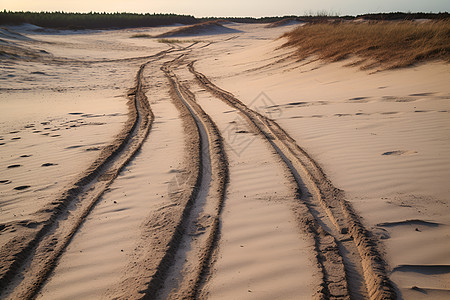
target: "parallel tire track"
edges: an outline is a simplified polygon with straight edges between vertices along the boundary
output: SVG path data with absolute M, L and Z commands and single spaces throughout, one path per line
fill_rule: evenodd
M 198 253 L 196 264 L 197 268 L 190 274 L 185 274 L 183 281 L 178 288 L 178 294 L 184 299 L 198 299 L 202 286 L 209 274 L 209 270 L 214 250 L 219 239 L 220 221 L 220 217 L 223 207 L 228 179 L 228 164 L 223 144 L 222 138 L 216 125 L 195 101 L 194 95 L 184 86 L 179 81 L 177 77 L 171 70 L 171 64 L 175 63 L 179 58 L 166 64 L 160 69 L 164 72 L 170 83 L 175 101 L 184 106 L 190 113 L 194 121 L 200 137 L 199 144 L 200 167 L 198 168 L 197 183 L 194 187 L 190 198 L 183 212 L 183 216 L 177 226 L 176 233 L 173 238 L 175 242 L 172 245 L 167 251 L 173 259 L 183 235 L 187 234 L 185 229 L 188 227 L 189 215 L 195 203 L 200 187 L 201 178 L 206 175 L 211 177 L 208 200 L 213 199 L 214 203 L 214 210 L 211 221 L 205 233 L 206 237 L 203 244 L 197 249 Z M 211 174 L 201 174 L 202 166 L 202 156 L 209 155 L 211 164 Z M 158 284 L 150 284 L 146 297 L 148 299 L 153 299 L 157 294 L 161 286 L 161 282 Z M 161 263 L 161 270 L 164 269 L 157 280 L 164 281 L 169 270 L 168 266 L 173 265 L 175 261 Z M 200 135 L 200 131 L 204 131 L 207 135 L 206 139 Z
M 386 265 L 378 250 L 377 246 L 370 233 L 362 224 L 359 217 L 353 209 L 350 203 L 344 199 L 343 193 L 333 186 L 317 163 L 274 121 L 250 109 L 230 93 L 217 87 L 204 75 L 196 71 L 192 62 L 189 66 L 190 71 L 204 88 L 231 106 L 239 110 L 274 147 L 293 174 L 301 191 L 303 183 L 307 185 L 309 190 L 313 195 L 313 199 L 320 204 L 321 208 L 332 222 L 335 228 L 334 233 L 330 232 L 331 236 L 316 231 L 322 229 L 314 222 L 321 223 L 320 219 L 315 221 L 308 219 L 304 224 L 313 224 L 309 228 L 316 232 L 316 249 L 326 255 L 330 251 L 336 260 L 331 262 L 323 257 L 318 256 L 319 262 L 323 268 L 324 284 L 323 290 L 319 292 L 319 296 L 326 298 L 346 298 L 350 296 L 346 286 L 342 281 L 337 287 L 335 280 L 327 277 L 339 264 L 344 265 L 335 245 L 335 241 L 340 234 L 349 235 L 358 251 L 360 260 L 351 262 L 361 265 L 368 294 L 371 299 L 395 299 L 396 295 L 394 287 L 387 274 Z M 332 247 L 321 247 L 331 242 Z M 311 205 L 306 204 L 311 210 Z
M 143 72 L 147 62 L 140 67 L 137 74 L 135 87 L 128 93 L 129 99 L 128 105 L 129 109 L 128 119 L 122 130 L 116 137 L 114 141 L 103 149 L 98 157 L 82 175 L 57 199 L 37 213 L 37 221 L 26 223 L 25 233 L 16 237 L 7 243 L 0 251 L 0 296 L 27 299 L 31 298 L 38 292 L 40 287 L 54 267 L 58 259 L 79 227 L 105 190 L 112 182 L 123 167 L 127 164 L 140 148 L 149 132 L 154 118 L 144 92 L 143 81 Z M 13 284 L 14 291 L 9 287 Z M 23 277 L 18 279 L 21 273 Z

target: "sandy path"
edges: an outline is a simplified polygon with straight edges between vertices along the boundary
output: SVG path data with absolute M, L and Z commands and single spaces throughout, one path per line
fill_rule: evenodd
M 130 40 L 128 32 L 78 35 L 63 47 L 82 51 L 70 59 L 57 57 L 54 69 L 48 55 L 40 61 L 27 61 L 15 77 L 0 76 L 0 80 L 14 82 L 19 89 L 27 88 L 23 80 L 29 77 L 36 81 L 33 91 L 43 88 L 48 93 L 68 65 L 74 73 L 81 72 L 80 81 L 63 83 L 60 91 L 87 90 L 99 85 L 101 77 L 109 74 L 110 82 L 100 83 L 109 90 L 123 85 L 124 74 L 115 76 L 114 63 L 128 64 L 138 72 L 136 86 L 130 93 L 130 118 L 124 130 L 74 186 L 31 220 L 17 219 L 17 213 L 31 208 L 14 198 L 6 204 L 8 216 L 1 225 L 3 246 L 1 250 L 0 286 L 3 298 L 33 298 L 39 290 L 41 299 L 53 298 L 248 299 L 346 298 L 361 299 L 419 298 L 424 295 L 435 298 L 448 298 L 449 282 L 447 177 L 448 173 L 448 89 L 443 88 L 449 67 L 436 63 L 400 70 L 366 74 L 342 67 L 346 63 L 326 64 L 316 60 L 293 62 L 290 51 L 276 49 L 283 41 L 272 41 L 283 29 L 263 29 L 259 24 L 227 24 L 242 31 L 226 35 L 201 36 L 202 42 L 152 46 L 152 39 Z M 59 126 L 76 125 L 79 134 L 90 130 L 82 123 L 97 115 L 83 109 L 60 121 L 26 127 L 19 133 L 35 138 L 48 138 L 58 145 L 58 137 L 34 136 L 33 130 L 51 134 Z M 34 145 L 13 138 L 11 123 L 2 123 L 0 142 L 21 152 Z M 152 132 L 138 155 L 129 162 L 145 138 L 151 117 L 145 92 L 156 114 Z M 5 169 L 17 179 L 27 176 L 12 156 L 3 160 L 12 167 Z M 97 147 L 95 134 L 89 136 L 67 152 Z M 62 52 L 61 44 L 47 44 L 44 49 Z M 46 165 L 50 177 L 58 165 Z M 106 46 L 114 50 L 102 55 Z M 24 188 L 23 199 L 31 199 Z M 1 88 L 8 94 L 17 90 Z M 59 37 L 47 37 L 54 43 Z M 49 86 L 42 79 L 46 75 Z
M 357 210 L 365 226 L 373 232 L 388 264 L 387 271 L 394 270 L 389 276 L 399 288 L 398 298 L 412 299 L 419 298 L 426 294 L 441 299 L 448 295 L 448 266 L 449 262 L 448 215 L 448 186 L 445 181 L 448 176 L 448 136 L 448 64 L 437 62 L 394 71 L 374 72 L 365 72 L 344 66 L 347 62 L 328 64 L 318 61 L 297 62 L 287 58 L 289 53 L 284 50 L 274 50 L 284 41 L 278 41 L 259 46 L 254 44 L 243 47 L 243 39 L 239 38 L 226 45 L 210 47 L 210 57 L 203 57 L 197 61 L 200 70 L 213 77 L 221 87 L 233 92 L 241 100 L 248 105 L 253 105 L 257 95 L 264 91 L 270 98 L 256 108 L 273 116 L 277 121 L 321 166 L 335 185 L 344 190 L 347 198 Z M 228 55 L 221 55 L 226 47 Z M 278 55 L 285 60 L 278 61 Z
M 200 84 L 212 93 L 217 95 L 229 105 L 239 110 L 247 117 L 248 121 L 256 127 L 262 135 L 267 138 L 291 171 L 303 195 L 311 195 L 302 199 L 317 224 L 314 226 L 318 261 L 322 268 L 323 280 L 326 287 L 322 292 L 326 295 L 339 296 L 349 294 L 355 297 L 366 297 L 366 292 L 369 297 L 394 297 L 395 291 L 393 286 L 388 277 L 384 262 L 371 235 L 363 225 L 351 206 L 343 197 L 340 191 L 333 186 L 316 162 L 301 149 L 295 142 L 276 122 L 247 107 L 230 93 L 219 88 L 212 83 L 203 74 L 196 72 L 191 64 L 190 69 Z M 338 270 L 345 266 L 345 275 L 343 269 Z M 361 285 L 364 280 L 365 286 Z
M 131 161 L 109 188 L 78 232 L 61 258 L 52 275 L 39 294 L 39 299 L 62 299 L 85 298 L 93 299 L 105 297 L 106 291 L 121 280 L 122 272 L 133 259 L 136 246 L 141 237 L 142 225 L 146 219 L 159 209 L 170 204 L 168 183 L 173 180 L 181 166 L 183 160 L 184 132 L 177 110 L 171 101 L 167 89 L 157 89 L 154 85 L 166 85 L 165 78 L 152 76 L 147 79 L 153 83 L 147 93 L 154 100 L 151 105 L 152 110 L 156 117 L 150 134 L 136 158 Z
M 314 279 L 315 271 L 308 254 L 313 247 L 306 237 L 301 236 L 297 227 L 295 217 L 291 212 L 292 186 L 278 160 L 262 139 L 255 136 L 242 118 L 236 111 L 230 112 L 230 108 L 191 82 L 191 87 L 196 95 L 198 102 L 215 121 L 224 138 L 225 148 L 229 156 L 230 181 L 222 218 L 221 239 L 210 282 L 206 286 L 204 295 L 213 299 L 283 299 L 299 297 L 307 297 L 314 293 Z
M 3 263 L 2 284 L 9 283 L 6 289 L 2 291 L 4 297 L 17 298 L 15 297 L 25 298 L 33 296 L 54 266 L 58 258 L 70 241 L 76 231 L 104 191 L 115 178 L 120 170 L 138 150 L 149 131 L 152 119 L 147 100 L 143 92 L 142 83 L 142 77 L 143 65 L 137 74 L 135 91 L 130 94 L 130 109 L 128 122 L 112 144 L 104 148 L 96 161 L 74 182 L 73 187 L 60 196 L 58 200 L 53 202 L 42 212 L 35 225 L 26 227 L 37 230 L 24 231 L 22 239 L 13 239 L 2 248 Z M 26 266 L 25 274 L 16 275 L 16 270 Z
M 197 298 L 200 284 L 203 279 L 203 274 L 209 263 L 213 248 L 216 242 L 219 226 L 219 219 L 222 209 L 228 174 L 227 160 L 223 148 L 220 135 L 214 123 L 206 113 L 198 106 L 189 90 L 181 83 L 172 71 L 172 66 L 179 59 L 176 59 L 163 65 L 163 71 L 170 82 L 174 102 L 184 109 L 189 113 L 197 128 L 199 136 L 200 171 L 198 184 L 194 188 L 196 198 L 191 198 L 189 213 L 186 215 L 179 247 L 174 255 L 172 264 L 165 277 L 163 286 L 156 296 L 158 299 L 177 298 L 181 297 L 190 298 Z

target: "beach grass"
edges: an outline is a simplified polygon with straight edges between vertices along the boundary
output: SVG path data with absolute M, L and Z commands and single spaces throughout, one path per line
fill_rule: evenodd
M 315 55 L 322 59 L 330 61 L 337 61 L 349 58 L 356 58 L 353 65 L 360 65 L 362 69 L 380 66 L 387 69 L 409 66 L 422 61 L 439 59 L 450 63 L 450 20 L 437 21 L 417 22 L 410 21 L 392 22 L 339 23 L 335 24 L 312 24 L 299 27 L 283 35 L 287 40 L 283 47 L 296 47 L 299 60 Z
M 130 37 L 132 38 L 151 38 L 154 37 L 148 34 L 135 34 Z

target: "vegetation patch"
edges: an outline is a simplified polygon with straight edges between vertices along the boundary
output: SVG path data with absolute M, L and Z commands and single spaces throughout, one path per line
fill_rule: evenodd
M 130 37 L 132 38 L 151 38 L 154 37 L 148 34 L 135 34 Z
M 385 69 L 409 66 L 418 62 L 439 59 L 450 63 L 450 20 L 420 22 L 406 21 L 368 22 L 358 23 L 350 22 L 327 24 L 311 24 L 299 27 L 283 35 L 288 41 L 281 47 L 293 47 L 297 48 L 298 59 L 304 59 L 315 54 L 321 59 L 332 61 L 337 61 L 353 57 L 357 57 L 356 65 L 360 65 L 362 69 L 380 66 Z
M 158 39 L 157 41 L 160 43 L 166 43 L 170 44 L 177 43 L 196 43 L 201 42 L 203 41 L 197 40 L 188 40 L 172 39 Z

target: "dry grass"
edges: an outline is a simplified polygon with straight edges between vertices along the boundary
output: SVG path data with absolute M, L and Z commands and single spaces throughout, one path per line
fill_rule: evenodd
M 312 24 L 297 28 L 283 35 L 288 40 L 283 46 L 298 47 L 298 55 L 300 59 L 315 55 L 322 59 L 336 61 L 356 56 L 359 60 L 353 64 L 361 65 L 361 68 L 368 68 L 378 66 L 385 68 L 395 68 L 409 66 L 415 63 L 428 60 L 439 59 L 450 62 L 450 20 L 420 23 L 407 21 L 397 22 L 353 23 L 323 24 Z
M 154 37 L 148 34 L 135 34 L 130 37 L 132 38 L 151 38 Z

